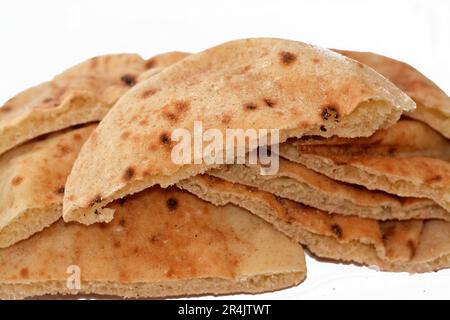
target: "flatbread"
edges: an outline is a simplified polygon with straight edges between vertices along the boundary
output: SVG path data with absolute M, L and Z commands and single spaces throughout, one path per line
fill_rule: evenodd
M 413 67 L 403 62 L 380 55 L 368 52 L 357 52 L 341 50 L 334 50 L 346 56 L 363 63 L 371 67 L 391 81 L 411 97 L 415 101 L 417 106 L 416 110 L 405 113 L 410 117 L 425 122 L 448 138 L 450 138 L 450 100 L 446 93 L 430 80 Z
M 94 57 L 67 70 L 50 81 L 28 89 L 20 93 L 5 103 L 0 109 L 0 155 L 18 145 L 41 135 L 60 130 L 75 125 L 101 120 L 106 114 L 114 103 L 139 80 L 139 75 L 148 69 L 146 77 L 155 74 L 184 56 L 176 51 L 155 56 L 147 61 L 135 54 L 116 54 Z
M 230 203 L 240 206 L 246 209 L 270 223 L 288 236 L 304 245 L 311 253 L 321 258 L 367 265 L 380 270 L 389 271 L 427 272 L 450 267 L 450 223 L 439 220 L 427 220 L 391 221 L 381 222 L 376 220 L 336 214 L 332 214 L 297 203 L 254 188 L 232 183 L 207 175 L 200 175 L 178 182 L 177 186 L 217 205 L 226 205 Z
M 422 198 L 413 198 L 401 197 L 380 191 L 370 190 L 360 186 L 331 179 L 300 164 L 280 158 L 278 173 L 271 175 L 261 175 L 261 166 L 245 164 L 235 165 L 227 165 L 208 171 L 209 174 L 234 183 L 238 183 L 254 187 L 267 192 L 329 212 L 345 215 L 355 215 L 360 217 L 381 220 L 397 219 L 401 220 L 418 219 L 441 219 L 450 221 L 450 213 L 431 200 Z
M 62 214 L 62 204 L 65 182 L 81 147 L 96 125 L 88 125 L 77 129 L 68 129 L 64 131 L 51 134 L 29 142 L 10 151 L 0 156 L 0 248 L 7 247 L 40 231 L 58 220 Z
M 251 293 L 270 291 L 298 284 L 305 278 L 306 269 L 302 248 L 262 220 L 244 210 L 234 206 L 216 207 L 188 193 L 173 188 L 165 190 L 155 187 L 111 205 L 116 211 L 115 219 L 110 223 L 87 227 L 79 224 L 66 224 L 60 221 L 34 236 L 11 247 L 0 250 L 0 298 L 15 299 L 48 294 L 90 294 L 111 295 L 129 298 L 134 297 L 164 297 L 206 294 Z M 81 276 L 80 290 L 68 288 L 67 281 L 77 266 Z M 68 281 L 73 286 L 76 281 Z
M 395 123 L 403 111 L 413 110 L 414 102 L 391 83 L 372 70 L 331 51 L 292 41 L 277 39 L 248 39 L 229 42 L 188 57 L 136 86 L 122 98 L 105 118 L 83 148 L 70 176 L 64 202 L 64 220 L 77 221 L 87 224 L 109 221 L 114 217 L 112 210 L 103 210 L 107 203 L 157 184 L 165 187 L 185 178 L 208 170 L 215 165 L 176 165 L 171 159 L 172 146 L 171 133 L 174 128 L 184 128 L 192 133 L 195 120 L 201 120 L 204 128 L 215 128 L 224 134 L 227 128 L 254 129 L 280 129 L 280 141 L 308 134 L 328 137 L 334 135 L 350 137 L 370 135 L 378 129 Z
M 337 180 L 362 185 L 371 190 L 379 190 L 405 197 L 418 197 L 431 199 L 450 212 L 450 162 L 446 160 L 450 151 L 450 141 L 445 141 L 444 146 L 432 139 L 432 135 L 427 135 L 427 140 L 420 136 L 415 139 L 414 135 L 420 131 L 413 130 L 420 123 L 411 121 L 402 121 L 390 128 L 376 134 L 377 138 L 361 139 L 354 141 L 350 139 L 343 140 L 336 138 L 326 141 L 321 139 L 305 141 L 295 139 L 281 145 L 279 151 L 282 156 L 292 161 L 299 162 L 307 167 Z M 379 150 L 381 145 L 381 150 L 387 150 L 387 153 Z M 397 131 L 406 133 L 403 135 L 398 133 Z M 426 156 L 431 155 L 436 157 Z

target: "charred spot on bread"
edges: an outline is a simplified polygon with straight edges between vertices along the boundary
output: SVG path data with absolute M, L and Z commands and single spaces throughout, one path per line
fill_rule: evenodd
M 341 239 L 343 235 L 343 231 L 341 227 L 337 224 L 332 224 L 331 226 L 331 230 L 335 236 L 339 239 Z
M 121 81 L 127 85 L 128 86 L 133 86 L 137 83 L 136 82 L 135 76 L 128 74 L 126 74 L 121 77 Z
M 267 107 L 273 108 L 276 104 L 275 100 L 274 100 L 270 98 L 264 98 L 263 101 Z
M 178 206 L 178 202 L 177 199 L 173 198 L 174 197 L 169 197 L 166 202 L 167 208 L 168 208 L 170 212 L 171 211 L 175 210 Z
M 89 207 L 90 205 L 91 207 L 95 205 L 96 204 L 100 203 L 102 201 L 102 197 L 101 194 L 97 194 L 89 203 Z
M 322 109 L 322 113 L 321 113 L 323 120 L 327 121 L 329 120 L 333 120 L 336 122 L 340 121 L 339 120 L 339 114 L 337 110 L 334 106 L 327 106 Z
M 250 103 L 252 102 L 248 103 L 245 103 L 244 105 L 244 109 L 247 110 L 255 110 L 259 107 L 254 103 Z
M 171 139 L 168 133 L 164 132 L 160 135 L 159 139 L 162 144 L 166 145 L 170 145 L 171 141 Z
M 279 53 L 280 61 L 283 65 L 290 65 L 296 61 L 297 60 L 297 56 L 294 54 L 290 52 L 286 51 L 283 51 Z
M 136 172 L 135 168 L 131 166 L 130 166 L 128 167 L 127 167 L 123 174 L 123 180 L 128 181 L 134 177 Z

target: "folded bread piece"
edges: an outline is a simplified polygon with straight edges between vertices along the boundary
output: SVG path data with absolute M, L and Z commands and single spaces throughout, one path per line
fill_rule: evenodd
M 122 97 L 91 136 L 76 162 L 68 183 L 64 203 L 64 220 L 87 224 L 109 221 L 113 218 L 113 211 L 104 209 L 108 203 L 156 184 L 165 187 L 183 179 L 210 169 L 215 164 L 208 164 L 211 158 L 193 159 L 191 164 L 178 165 L 171 158 L 171 151 L 175 144 L 171 137 L 172 130 L 184 127 L 193 138 L 194 123 L 201 120 L 204 129 L 214 128 L 224 135 L 227 128 L 252 129 L 279 129 L 280 141 L 305 135 L 318 135 L 328 137 L 335 135 L 349 137 L 368 136 L 379 129 L 395 123 L 402 112 L 414 109 L 414 102 L 390 82 L 371 69 L 331 51 L 292 41 L 277 39 L 249 39 L 229 42 L 196 54 L 190 55 L 171 67 L 139 84 Z M 192 164 L 203 159 L 203 165 Z M 261 145 L 275 142 L 259 141 Z M 222 145 L 224 152 L 231 150 Z
M 65 224 L 62 220 L 34 236 L 11 247 L 0 250 L 0 297 L 9 299 L 51 294 L 95 294 L 125 297 L 162 297 L 206 294 L 251 293 L 270 291 L 298 284 L 304 279 L 306 272 L 304 256 L 301 246 L 289 239 L 270 225 L 245 210 L 232 205 L 217 207 L 181 190 L 154 187 L 109 205 L 117 211 L 112 223 L 86 227 L 79 224 Z M 77 268 L 81 277 L 81 285 L 77 290 L 75 277 Z
M 257 188 L 264 191 L 331 213 L 336 213 L 346 215 L 355 215 L 360 217 L 381 220 L 397 219 L 401 220 L 433 218 L 446 220 L 450 221 L 450 213 L 432 200 L 421 198 L 400 197 L 382 191 L 370 190 L 360 186 L 335 180 L 312 170 L 299 163 L 280 158 L 278 173 L 271 175 L 261 175 L 261 166 L 245 164 L 233 165 L 227 165 L 208 171 L 208 174 L 234 183 L 238 183 Z
M 254 188 L 226 181 L 207 175 L 200 175 L 180 181 L 177 186 L 217 205 L 226 205 L 231 203 L 244 208 L 272 224 L 279 230 L 308 248 L 310 252 L 321 258 L 330 259 L 367 265 L 381 270 L 389 271 L 426 272 L 450 267 L 450 223 L 439 220 L 427 220 L 389 221 L 381 222 L 376 220 L 328 213 L 274 195 Z
M 94 57 L 67 70 L 50 81 L 28 89 L 20 93 L 5 103 L 0 109 L 0 154 L 18 145 L 43 134 L 60 130 L 75 125 L 101 120 L 106 114 L 114 103 L 139 80 L 139 75 L 148 69 L 146 77 L 155 74 L 167 66 L 182 58 L 183 54 L 176 51 L 158 55 L 146 61 L 136 54 L 116 54 Z
M 62 214 L 62 203 L 66 180 L 81 147 L 95 127 L 94 123 L 77 129 L 72 128 L 38 138 L 11 150 L 0 156 L 0 248 L 7 247 L 40 231 L 58 220 Z
M 339 50 L 335 51 L 369 66 L 384 76 L 391 81 L 406 93 L 416 102 L 417 107 L 415 110 L 405 113 L 410 117 L 422 121 L 426 123 L 446 137 L 450 139 L 450 100 L 446 93 L 430 80 L 413 67 L 403 62 L 399 61 L 380 55 L 368 52 L 358 52 Z
M 388 129 L 380 131 L 370 138 L 348 139 L 335 138 L 329 139 L 293 139 L 280 145 L 279 151 L 282 156 L 292 161 L 300 163 L 307 167 L 337 180 L 362 185 L 371 190 L 379 190 L 405 197 L 418 197 L 431 199 L 448 211 L 450 211 L 450 164 L 448 160 L 450 156 L 450 141 L 446 140 L 435 132 L 417 129 L 427 125 L 411 120 L 403 120 Z

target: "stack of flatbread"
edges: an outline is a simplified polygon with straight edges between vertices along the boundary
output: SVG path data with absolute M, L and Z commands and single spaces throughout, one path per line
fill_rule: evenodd
M 165 53 L 146 60 L 135 54 L 119 54 L 96 57 L 69 69 L 48 82 L 20 93 L 0 107 L 0 298 L 12 299 L 52 294 L 89 294 L 128 297 L 164 297 L 209 294 L 254 293 L 276 290 L 300 284 L 307 276 L 303 247 L 316 257 L 365 265 L 388 271 L 426 272 L 450 267 L 450 105 L 448 96 L 433 83 L 409 65 L 374 54 L 324 49 L 294 41 L 262 38 L 231 41 L 195 54 L 176 52 Z M 182 164 L 173 162 L 172 153 L 175 146 L 172 134 L 178 128 L 194 136 L 197 122 L 224 135 L 230 129 L 270 129 L 279 132 L 277 144 L 266 143 L 249 144 L 248 153 L 266 147 L 279 158 L 279 168 L 274 174 L 262 175 L 264 164 L 246 161 L 223 164 L 197 159 Z M 228 154 L 235 147 L 224 143 L 219 151 Z

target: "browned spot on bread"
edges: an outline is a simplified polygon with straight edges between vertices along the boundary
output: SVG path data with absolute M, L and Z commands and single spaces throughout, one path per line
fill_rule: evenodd
M 171 197 L 167 199 L 166 204 L 169 210 L 171 211 L 175 210 L 178 206 L 178 202 L 175 198 Z
M 121 136 L 119 137 L 124 140 L 125 140 L 129 138 L 130 136 L 130 132 L 126 130 L 127 131 L 122 132 Z
M 298 128 L 308 128 L 309 126 L 309 122 L 305 121 L 300 121 L 297 125 Z
M 341 239 L 343 235 L 343 232 L 341 227 L 337 224 L 332 224 L 331 227 L 331 231 L 335 234 L 338 239 Z
M 160 241 L 160 236 L 158 235 L 152 235 L 149 239 L 150 242 L 152 243 L 156 243 Z
M 327 121 L 329 120 L 333 120 L 337 122 L 339 121 L 339 114 L 337 110 L 334 106 L 330 105 L 329 106 L 325 106 L 322 110 L 322 113 L 321 113 L 323 120 Z
M 264 98 L 263 101 L 265 104 L 267 106 L 271 108 L 275 106 L 276 104 L 275 100 L 268 98 Z
M 71 196 L 68 196 L 68 200 L 71 201 L 75 201 L 76 199 L 77 198 L 73 195 L 69 195 Z
M 141 96 L 144 100 L 145 99 L 150 97 L 154 95 L 158 90 L 153 88 L 151 88 L 146 90 L 141 94 Z
M 12 107 L 8 106 L 4 106 L 0 108 L 0 112 L 6 113 L 11 111 L 13 110 Z
M 318 58 L 313 58 L 312 61 L 314 64 L 318 64 L 320 61 L 320 59 Z
M 438 182 L 442 180 L 443 179 L 441 175 L 435 175 L 430 178 L 426 179 L 425 183 L 429 184 Z
M 120 248 L 121 246 L 121 244 L 119 240 L 117 240 L 113 242 L 114 249 L 115 248 Z
M 123 175 L 123 180 L 128 181 L 134 177 L 136 172 L 135 173 L 135 169 L 131 166 L 129 167 L 125 170 L 125 171 Z
M 146 118 L 142 119 L 140 122 L 139 120 L 139 125 L 142 126 L 147 126 L 148 124 L 148 120 L 149 119 Z
M 60 142 L 57 146 L 58 149 L 62 155 L 64 155 L 68 154 L 73 151 L 72 150 L 71 147 L 65 144 L 61 143 Z
M 160 135 L 159 139 L 162 144 L 166 145 L 170 145 L 171 141 L 171 139 L 168 133 L 164 132 Z
M 59 194 L 64 194 L 65 190 L 65 186 L 61 186 L 57 188 L 56 193 Z
M 148 150 L 152 152 L 156 152 L 154 151 L 158 150 L 158 145 L 157 145 L 153 143 L 154 144 L 150 144 L 148 147 Z
M 136 82 L 135 76 L 128 74 L 126 74 L 121 77 L 121 81 L 127 85 L 128 86 L 133 86 L 137 83 Z
M 91 207 L 95 205 L 96 204 L 100 203 L 102 201 L 102 197 L 101 194 L 97 194 L 89 203 L 89 207 L 90 205 Z
M 73 135 L 73 139 L 76 141 L 80 141 L 84 138 L 78 133 L 76 133 Z
M 247 110 L 255 110 L 259 107 L 254 103 L 245 103 L 244 105 L 244 109 Z
M 23 182 L 24 178 L 20 176 L 16 176 L 11 180 L 11 184 L 12 186 L 16 186 L 20 185 Z
M 165 110 L 162 112 L 162 116 L 168 120 L 174 122 L 178 120 L 178 116 L 172 112 Z
M 223 124 L 228 125 L 231 121 L 231 116 L 228 114 L 226 114 L 222 116 L 221 121 Z
M 280 61 L 283 65 L 289 65 L 293 63 L 297 60 L 297 56 L 291 52 L 283 51 L 279 53 Z
M 22 268 L 20 271 L 20 274 L 21 278 L 28 278 L 29 276 L 29 272 L 28 268 L 24 267 L 26 268 Z
M 362 69 L 363 67 L 364 69 L 364 64 L 358 61 L 357 62 L 358 67 Z
M 123 227 L 125 226 L 126 222 L 127 221 L 123 218 L 122 217 L 119 221 L 119 225 Z
M 47 98 L 45 98 L 42 102 L 44 103 L 48 103 L 53 101 L 53 98 L 49 97 Z
M 190 105 L 190 102 L 186 100 L 175 101 L 175 109 L 180 113 L 188 110 Z
M 145 64 L 145 68 L 148 69 L 150 69 L 156 66 L 156 60 L 152 58 L 148 60 L 147 60 Z
M 326 127 L 323 125 L 320 126 L 320 131 L 325 132 L 327 131 Z
M 252 67 L 249 65 L 247 65 L 241 69 L 242 70 L 237 73 L 239 74 L 244 74 L 251 70 Z

